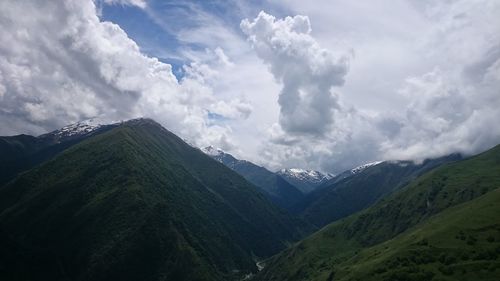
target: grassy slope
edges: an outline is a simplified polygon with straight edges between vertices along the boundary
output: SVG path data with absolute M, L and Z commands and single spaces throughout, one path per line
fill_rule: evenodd
M 366 279 L 381 280 L 413 280 L 393 274 L 398 274 L 398 266 L 387 258 L 402 255 L 397 265 L 410 263 L 402 259 L 406 251 L 412 247 L 412 239 L 404 239 L 405 235 L 416 235 L 428 238 L 427 245 L 422 245 L 422 256 L 426 249 L 439 244 L 436 237 L 443 237 L 428 231 L 435 229 L 432 224 L 443 224 L 442 233 L 447 233 L 443 240 L 456 240 L 455 236 L 478 243 L 485 246 L 484 240 L 486 236 L 493 236 L 494 241 L 500 240 L 496 231 L 499 220 L 490 214 L 499 211 L 491 207 L 486 211 L 482 211 L 482 203 L 478 203 L 475 211 L 467 211 L 465 205 L 459 205 L 500 187 L 500 145 L 486 152 L 467 160 L 445 165 L 421 176 L 402 190 L 392 195 L 366 210 L 334 223 L 288 249 L 269 261 L 267 266 L 256 280 L 348 280 L 352 276 L 354 281 L 361 276 Z M 487 270 L 483 272 L 479 268 L 497 265 L 496 261 L 484 259 L 470 262 L 482 264 L 474 273 L 470 272 L 463 276 L 482 278 L 497 276 Z M 432 221 L 428 219 L 453 206 L 466 209 L 449 216 L 463 220 L 459 222 L 447 221 L 445 213 L 442 222 L 437 215 Z M 435 281 L 446 274 L 436 271 L 437 264 L 422 264 L 412 264 L 412 270 L 420 271 L 433 266 L 429 271 L 436 274 Z M 445 254 L 442 270 L 447 273 L 452 262 L 446 261 L 447 256 L 454 256 L 454 250 L 445 248 L 441 251 Z M 461 247 L 470 259 L 484 250 L 477 250 L 475 254 L 472 249 Z M 498 199 L 498 191 L 487 195 L 486 203 Z M 427 252 L 428 256 L 435 259 L 440 258 L 441 253 Z M 457 227 L 463 227 L 463 235 L 457 233 Z M 389 251 L 385 256 L 381 254 L 387 245 Z M 383 258 L 372 256 L 378 250 Z M 486 251 L 497 251 L 493 248 L 495 242 Z M 453 270 L 454 274 L 458 271 L 461 266 L 456 266 Z M 370 274 L 370 270 L 378 271 L 379 275 Z M 477 226 L 482 224 L 481 220 L 485 220 L 483 229 Z M 462 275 L 453 275 L 460 280 Z
M 336 269 L 337 280 L 422 280 L 434 278 L 438 280 L 496 280 L 500 273 L 500 218 L 500 189 L 496 189 L 468 202 L 449 208 L 433 217 L 423 224 L 414 227 L 405 233 L 378 245 L 365 249 Z
M 42 165 L 34 168 L 0 189 L 0 247 L 11 250 L 0 252 L 0 275 L 10 280 L 222 280 L 239 275 L 238 270 L 245 272 L 255 270 L 253 256 L 266 257 L 301 235 L 295 220 L 273 206 L 242 177 L 187 144 L 155 123 L 147 120 L 138 120 L 94 137 L 74 146 Z

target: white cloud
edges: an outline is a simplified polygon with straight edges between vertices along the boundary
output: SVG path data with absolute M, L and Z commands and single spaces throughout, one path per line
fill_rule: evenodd
M 331 90 L 333 86 L 341 86 L 344 82 L 344 77 L 348 70 L 348 58 L 344 56 L 337 58 L 329 51 L 320 47 L 314 38 L 310 35 L 311 29 L 309 18 L 305 16 L 286 17 L 285 19 L 278 19 L 262 11 L 252 22 L 246 19 L 241 22 L 241 28 L 248 38 L 259 57 L 269 66 L 271 72 L 277 81 L 281 82 L 283 86 L 278 101 L 280 105 L 280 124 L 284 131 L 289 133 L 321 135 L 333 122 L 333 110 L 338 107 L 336 99 Z
M 2 90 L 0 116 L 2 120 L 0 134 L 27 133 L 42 133 L 82 119 L 97 116 L 110 120 L 125 119 L 141 116 L 154 118 L 176 133 L 201 145 L 222 142 L 227 146 L 230 138 L 225 136 L 232 130 L 227 126 L 211 122 L 206 113 L 215 109 L 219 115 L 229 114 L 228 118 L 247 118 L 251 111 L 251 106 L 239 99 L 226 99 L 216 98 L 211 86 L 218 76 L 218 70 L 230 66 L 230 61 L 221 49 L 214 50 L 214 62 L 194 64 L 186 68 L 186 76 L 179 82 L 172 73 L 171 66 L 141 53 L 136 43 L 116 24 L 100 21 L 96 14 L 96 7 L 92 1 L 35 1 L 0 2 L 1 16 L 0 40 L 10 44 L 0 47 L 0 82 Z
M 392 69 L 373 70 L 373 76 L 383 75 L 375 85 L 369 83 L 357 88 L 363 96 L 372 100 L 383 99 L 387 104 L 386 109 L 366 107 L 363 103 L 349 97 L 354 87 L 341 88 L 336 103 L 327 103 L 332 110 L 326 113 L 324 118 L 331 126 L 323 127 L 324 133 L 320 136 L 299 135 L 275 123 L 269 130 L 269 141 L 262 147 L 262 156 L 275 168 L 285 165 L 313 168 L 329 171 L 339 171 L 368 161 L 388 159 L 407 159 L 420 160 L 430 157 L 436 157 L 455 152 L 470 154 L 479 152 L 500 142 L 500 129 L 492 125 L 495 120 L 500 120 L 500 74 L 499 70 L 500 20 L 496 16 L 500 10 L 500 4 L 490 1 L 478 1 L 472 4 L 467 1 L 455 1 L 439 4 L 429 3 L 412 12 L 405 5 L 406 13 L 415 22 L 420 22 L 417 41 L 411 46 L 412 53 L 396 52 L 394 58 L 383 55 L 387 67 L 395 67 L 393 60 L 412 63 L 412 67 L 402 67 L 405 76 L 391 75 Z M 277 20 L 270 16 L 260 15 L 260 27 L 257 20 L 252 23 L 248 21 L 242 23 L 243 31 L 248 35 L 259 57 L 272 65 L 270 71 L 276 76 L 273 64 L 279 65 L 279 61 L 274 63 L 274 52 L 301 47 L 301 43 L 290 40 L 275 39 L 271 23 L 278 22 L 291 30 L 293 18 Z M 380 46 L 380 42 L 395 41 L 388 46 L 397 48 L 407 46 L 408 36 L 403 37 L 391 26 L 386 26 L 396 32 L 385 34 L 386 38 L 373 38 L 373 46 Z M 379 82 L 391 85 L 391 93 L 380 94 Z M 359 54 L 356 44 L 360 42 L 358 37 L 353 43 L 357 61 L 367 57 Z M 307 60 L 297 61 L 297 69 L 307 69 L 310 64 Z M 304 24 L 300 29 L 310 37 L 315 33 Z M 310 39 L 315 41 L 332 42 L 332 33 L 327 33 L 330 39 L 318 38 Z M 336 0 L 337 8 L 341 13 L 346 4 Z M 278 79 L 285 90 L 288 81 Z M 255 25 L 253 33 L 246 31 L 251 24 Z M 354 76 L 359 80 L 360 69 L 356 68 Z M 304 111 L 315 108 L 304 103 Z M 418 54 L 420 61 L 407 58 Z M 258 39 L 257 34 L 267 34 Z M 349 85 L 350 72 L 346 77 Z M 332 10 L 320 8 L 323 12 Z M 324 17 L 319 22 L 327 22 Z M 320 30 L 325 31 L 324 26 L 320 26 Z M 364 52 L 366 46 L 360 45 Z
M 492 124 L 500 118 L 500 74 L 497 69 L 500 64 L 500 20 L 497 15 L 500 11 L 500 3 L 496 1 L 454 1 L 449 3 L 420 3 L 423 13 L 434 24 L 422 46 L 426 55 L 432 58 L 435 63 L 435 68 L 423 74 L 408 78 L 400 91 L 410 101 L 405 110 L 405 118 L 399 135 L 390 142 L 385 143 L 383 149 L 386 157 L 411 159 L 438 156 L 453 152 L 476 153 L 500 142 L 500 129 Z
M 312 3 L 298 0 L 270 2 L 278 13 L 308 15 L 280 18 L 263 13 L 251 20 L 238 24 L 196 2 L 176 3 L 170 12 L 156 1 L 131 1 L 105 0 L 108 4 L 136 6 L 179 41 L 179 49 L 163 51 L 191 62 L 183 68 L 183 78 L 179 81 L 172 74 L 171 66 L 141 53 L 136 43 L 116 24 L 99 21 L 94 5 L 104 1 L 21 1 L 0 1 L 0 40 L 7 43 L 0 46 L 0 135 L 19 133 L 40 133 L 89 117 L 100 115 L 113 120 L 142 116 L 154 118 L 171 130 L 198 145 L 214 144 L 239 156 L 273 168 L 298 167 L 337 172 L 365 162 L 386 159 L 413 159 L 436 156 L 458 151 L 474 153 L 500 142 L 500 129 L 493 125 L 500 119 L 500 19 L 500 2 L 492 0 L 418 1 L 395 1 L 356 2 L 345 0 L 317 0 Z M 245 11 L 231 11 L 231 16 L 250 12 L 252 19 L 257 8 L 246 3 Z M 352 49 L 355 59 L 347 59 L 345 54 Z

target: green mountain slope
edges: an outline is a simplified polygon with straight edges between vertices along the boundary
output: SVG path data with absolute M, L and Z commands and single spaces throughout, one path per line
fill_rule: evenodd
M 344 276 L 344 280 L 356 279 L 367 280 L 423 280 L 433 278 L 437 280 L 496 280 L 500 274 L 500 221 L 498 216 L 500 212 L 500 189 L 496 189 L 468 202 L 449 208 L 392 240 L 364 250 L 336 270 L 338 276 Z
M 292 218 L 268 202 L 256 188 L 234 172 L 189 145 L 151 120 L 141 119 L 127 122 L 112 130 L 90 138 L 70 148 L 49 161 L 25 173 L 0 189 L 0 279 L 11 280 L 233 280 L 244 273 L 257 270 L 253 259 L 268 256 L 284 248 L 288 243 L 301 237 L 301 222 Z
M 418 176 L 430 170 L 443 164 L 460 160 L 461 156 L 457 154 L 453 154 L 448 156 L 430 160 L 427 160 L 420 164 L 415 164 L 411 161 L 383 162 L 377 165 L 369 167 L 358 173 L 348 176 L 337 182 L 334 177 L 332 184 L 319 189 L 313 192 L 292 208 L 293 213 L 299 214 L 307 221 L 319 227 L 323 227 L 327 224 L 366 208 L 385 196 L 399 189 Z
M 419 177 L 403 189 L 382 200 L 368 209 L 331 224 L 268 261 L 266 268 L 257 276 L 256 280 L 452 280 L 496 280 L 500 237 L 499 202 L 498 188 L 500 187 L 500 145 L 486 152 L 469 159 L 442 166 Z M 474 200 L 484 194 L 485 196 Z
M 50 159 L 66 149 L 84 140 L 89 137 L 112 129 L 116 125 L 106 125 L 92 132 L 73 135 L 64 137 L 58 136 L 56 131 L 37 137 L 28 135 L 6 136 L 0 137 L 0 186 L 13 179 L 16 175 Z

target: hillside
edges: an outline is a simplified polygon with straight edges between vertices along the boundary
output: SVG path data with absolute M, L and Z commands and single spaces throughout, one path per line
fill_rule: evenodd
M 500 223 L 498 216 L 500 177 L 500 145 L 486 152 L 466 160 L 444 165 L 421 176 L 412 182 L 406 187 L 365 210 L 331 224 L 304 240 L 269 260 L 266 267 L 255 280 L 444 280 L 496 280 L 497 275 L 500 234 Z
M 6 136 L 0 137 L 0 171 L 0 186 L 12 179 L 19 173 L 27 170 L 53 157 L 71 146 L 80 142 L 91 136 L 99 134 L 109 130 L 117 126 L 116 124 L 100 125 L 91 126 L 88 121 L 76 123 L 37 137 L 28 135 Z
M 331 183 L 307 195 L 307 197 L 292 208 L 293 212 L 301 215 L 307 221 L 319 227 L 323 227 L 327 224 L 354 213 L 370 206 L 378 200 L 399 189 L 420 175 L 434 168 L 444 164 L 460 160 L 462 157 L 458 154 L 453 154 L 448 156 L 426 160 L 422 163 L 416 164 L 410 161 L 388 161 L 367 166 L 362 169 L 357 168 L 359 172 L 354 172 L 348 171 L 339 175 L 340 179 L 334 178 L 330 181 Z M 350 175 L 345 176 L 346 173 Z
M 0 279 L 11 280 L 230 280 L 256 270 L 255 259 L 269 256 L 284 248 L 288 243 L 301 237 L 306 226 L 274 206 L 253 186 L 236 173 L 190 146 L 152 120 L 139 119 L 127 122 L 109 131 L 87 139 L 27 172 L 0 189 L 0 244 L 4 250 L 0 256 Z

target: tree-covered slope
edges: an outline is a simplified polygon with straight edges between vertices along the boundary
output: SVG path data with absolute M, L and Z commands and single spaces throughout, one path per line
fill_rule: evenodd
M 302 224 L 271 204 L 256 188 L 234 172 L 189 145 L 151 120 L 141 119 L 127 122 L 116 128 L 88 139 L 70 148 L 47 162 L 30 170 L 0 189 L 0 278 L 12 280 L 230 280 L 256 269 L 254 259 L 269 256 L 284 248 L 289 242 L 300 238 Z
M 372 207 L 329 225 L 323 229 L 269 260 L 265 269 L 257 276 L 256 280 L 461 280 L 495 280 L 499 273 L 497 269 L 499 264 L 498 258 L 500 235 L 499 202 L 500 172 L 500 145 L 486 152 L 466 160 L 444 165 L 419 177 L 403 189 L 380 201 Z
M 418 176 L 434 168 L 446 163 L 460 160 L 461 156 L 457 154 L 453 154 L 448 156 L 434 159 L 427 160 L 420 164 L 416 164 L 410 161 L 387 161 L 367 168 L 358 173 L 343 178 L 339 181 L 331 180 L 332 184 L 323 187 L 313 192 L 292 208 L 292 212 L 300 214 L 307 221 L 319 227 L 323 227 L 327 224 L 366 208 L 373 204 L 378 200 L 402 187 Z

